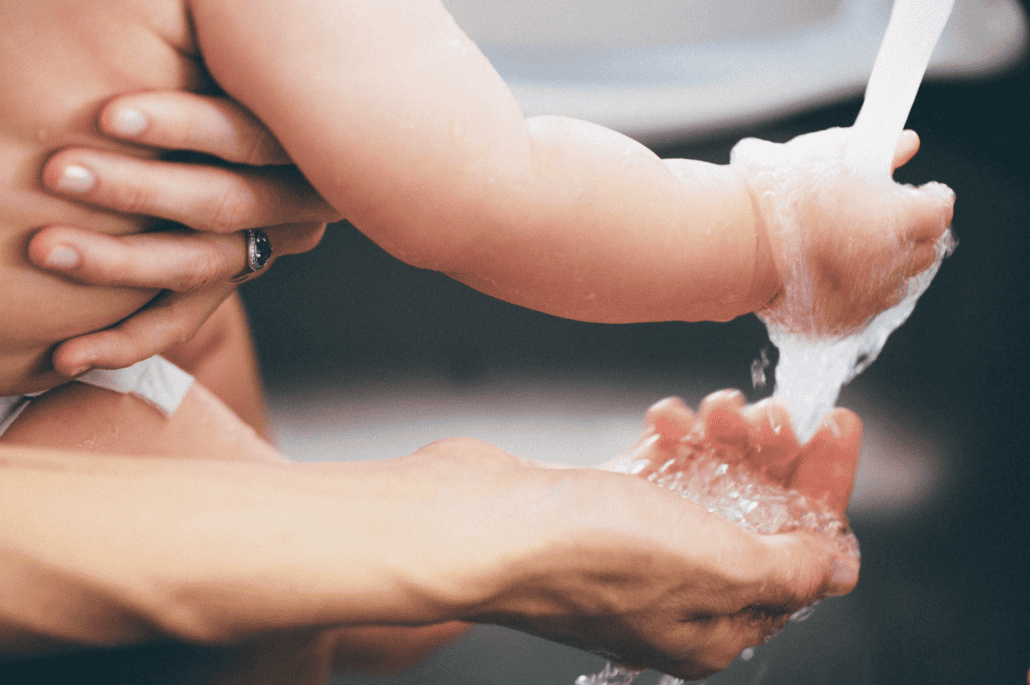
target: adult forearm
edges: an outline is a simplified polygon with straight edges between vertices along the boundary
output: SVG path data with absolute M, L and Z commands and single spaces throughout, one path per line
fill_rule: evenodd
M 853 560 L 841 558 L 832 541 L 801 533 L 759 537 L 644 479 L 596 470 L 550 468 L 524 461 L 477 440 L 455 439 L 431 444 L 408 457 L 372 463 L 306 464 L 88 457 L 7 448 L 0 476 L 0 566 L 4 590 L 0 601 L 0 652 L 17 655 L 72 646 L 123 644 L 164 637 L 205 644 L 227 644 L 279 630 L 367 624 L 419 625 L 455 619 L 498 623 L 575 646 L 617 654 L 621 660 L 695 679 L 723 667 L 744 647 L 758 643 L 790 613 L 828 593 L 840 594 L 853 588 L 858 572 Z M 857 447 L 853 429 L 839 439 Z M 769 620 L 752 621 L 755 611 Z
M 166 637 L 202 642 L 224 642 L 275 629 L 343 623 L 417 623 L 449 618 L 452 612 L 410 569 L 418 565 L 403 548 L 405 521 L 417 520 L 410 485 L 393 477 L 389 466 L 270 464 L 96 457 L 6 448 L 0 482 L 2 517 L 3 625 L 29 628 L 29 632 L 67 645 L 113 645 Z M 9 652 L 20 647 L 4 644 L 0 649 Z

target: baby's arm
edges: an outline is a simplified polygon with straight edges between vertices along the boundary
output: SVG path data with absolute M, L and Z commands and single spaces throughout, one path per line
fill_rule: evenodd
M 313 184 L 336 209 L 386 250 L 411 264 L 439 270 L 501 299 L 564 317 L 604 322 L 727 319 L 766 307 L 780 293 L 790 273 L 779 243 L 768 236 L 761 184 L 738 168 L 684 160 L 662 161 L 644 147 L 603 127 L 560 117 L 523 118 L 515 100 L 494 69 L 436 0 L 384 0 L 346 3 L 333 0 L 191 0 L 200 48 L 215 79 L 268 125 Z M 853 183 L 842 185 L 841 202 L 860 219 L 872 208 L 899 220 L 901 243 L 874 225 L 866 231 L 824 220 L 804 224 L 802 230 L 834 236 L 811 244 L 845 244 L 872 236 L 860 253 L 867 263 L 855 264 L 852 252 L 829 251 L 823 269 L 848 309 L 849 292 L 875 290 L 869 302 L 891 301 L 897 281 L 923 262 L 896 257 L 943 234 L 952 198 L 931 194 L 887 195 L 867 192 Z M 870 264 L 885 264 L 891 273 L 867 283 Z M 852 323 L 829 321 L 830 329 Z
M 779 291 L 779 279 L 753 210 L 750 188 L 733 168 L 683 160 L 666 162 L 630 139 L 592 124 L 551 116 L 525 120 L 503 80 L 437 1 L 386 0 L 348 3 L 331 0 L 193 0 L 191 4 L 203 58 L 218 82 L 267 124 L 318 190 L 349 220 L 392 254 L 414 265 L 440 270 L 483 291 L 521 305 L 566 317 L 607 322 L 683 319 L 727 319 L 763 306 Z

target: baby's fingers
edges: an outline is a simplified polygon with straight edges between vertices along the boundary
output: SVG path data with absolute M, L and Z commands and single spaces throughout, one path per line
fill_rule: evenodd
M 892 162 L 892 170 L 895 170 L 910 161 L 918 151 L 920 146 L 920 140 L 915 131 L 909 130 L 905 130 L 900 134 Z
M 911 242 L 932 244 L 939 240 L 952 223 L 955 195 L 953 191 L 945 185 L 937 182 L 931 182 L 917 188 L 901 187 L 902 192 L 896 201 L 895 210 L 897 219 L 901 227 L 904 239 Z

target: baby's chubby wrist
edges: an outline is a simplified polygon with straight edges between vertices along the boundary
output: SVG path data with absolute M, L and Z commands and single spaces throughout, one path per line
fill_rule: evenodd
M 751 311 L 756 312 L 766 309 L 779 299 L 784 289 L 784 281 L 783 274 L 786 267 L 782 247 L 770 230 L 761 202 L 763 190 L 754 186 L 745 174 L 731 165 L 726 166 L 745 189 L 750 199 L 755 240 L 754 257 L 751 286 L 748 290 L 747 301 L 751 306 Z

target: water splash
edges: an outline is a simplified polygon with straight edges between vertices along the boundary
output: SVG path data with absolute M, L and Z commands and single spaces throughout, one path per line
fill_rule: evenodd
M 821 501 L 815 501 L 794 490 L 788 490 L 752 471 L 746 464 L 746 451 L 735 451 L 723 446 L 717 448 L 708 444 L 702 429 L 696 429 L 679 440 L 672 453 L 661 452 L 662 463 L 656 463 L 647 455 L 652 446 L 651 441 L 645 441 L 621 464 L 622 470 L 644 477 L 649 481 L 678 494 L 754 533 L 768 535 L 800 531 L 816 532 L 832 540 L 841 554 L 859 560 L 860 554 L 858 542 L 843 519 Z M 581 676 L 575 681 L 576 685 L 629 685 L 642 672 L 608 662 L 602 672 Z M 812 605 L 794 613 L 790 618 L 791 622 L 803 621 L 811 615 Z M 684 681 L 670 676 L 662 676 L 658 685 L 679 685 Z
M 848 131 L 840 161 L 842 166 L 873 188 L 890 193 L 894 152 L 934 49 L 953 9 L 954 0 L 895 0 L 888 26 L 881 44 L 868 82 L 862 107 L 853 126 Z M 819 419 L 834 407 L 840 388 L 859 374 L 875 360 L 890 334 L 908 318 L 919 298 L 929 285 L 944 258 L 955 246 L 949 231 L 936 244 L 936 261 L 930 269 L 910 279 L 904 296 L 897 305 L 881 313 L 856 332 L 846 337 L 832 337 L 813 334 L 819 322 L 807 326 L 799 324 L 798 312 L 763 316 L 771 341 L 780 349 L 780 362 L 775 372 L 776 386 L 774 397 L 789 406 L 798 437 L 805 441 L 813 434 Z M 814 293 L 802 292 L 800 297 L 811 311 Z M 780 167 L 787 160 L 787 179 L 794 173 L 788 155 L 780 158 Z M 931 190 L 941 192 L 947 189 L 939 184 L 927 184 L 937 186 Z M 811 284 L 803 283 L 797 290 L 807 291 Z M 790 233 L 792 228 L 780 226 L 778 230 Z M 782 207 L 785 199 L 779 196 L 777 204 Z M 805 246 L 794 244 L 794 253 Z M 780 214 L 779 220 L 795 218 Z M 798 276 L 805 280 L 804 266 Z M 797 235 L 788 238 L 797 243 Z
M 890 179 L 895 148 L 934 48 L 953 8 L 954 0 L 895 0 L 888 28 L 874 64 L 862 109 L 852 129 L 837 129 L 799 137 L 784 146 L 748 138 L 736 145 L 730 162 L 742 170 L 759 197 L 766 220 L 771 220 L 771 239 L 780 241 L 791 274 L 784 276 L 786 295 L 776 309 L 762 316 L 771 340 L 779 349 L 774 398 L 787 404 L 798 438 L 806 442 L 814 433 L 819 420 L 834 407 L 841 387 L 875 361 L 890 334 L 907 319 L 954 244 L 949 230 L 936 243 L 936 259 L 931 268 L 908 280 L 897 303 L 842 335 L 826 335 L 818 289 L 807 261 L 809 247 L 798 224 L 806 219 L 799 199 L 818 194 L 828 178 L 850 172 L 852 186 L 879 194 L 899 187 Z M 742 455 L 728 455 L 684 443 L 673 458 L 660 465 L 635 464 L 629 473 L 650 472 L 647 478 L 754 532 L 765 535 L 807 529 L 834 539 L 840 551 L 859 559 L 857 540 L 833 511 L 796 493 L 764 481 L 743 465 Z M 630 685 L 640 672 L 609 663 L 599 674 L 577 678 L 576 685 Z M 870 283 L 889 274 L 897 264 L 873 265 Z M 764 383 L 765 364 L 761 360 L 751 367 L 755 384 Z M 923 186 L 930 193 L 952 192 L 938 183 Z M 680 685 L 684 681 L 664 675 L 658 685 Z M 811 614 L 811 606 L 795 613 L 790 620 L 803 620 Z M 888 219 L 881 229 L 901 235 Z M 814 183 L 796 183 L 807 176 Z
M 896 305 L 882 312 L 856 333 L 846 336 L 819 336 L 796 332 L 772 319 L 760 316 L 765 324 L 770 340 L 779 349 L 779 359 L 774 372 L 775 383 L 773 397 L 784 404 L 790 412 L 795 431 L 801 441 L 807 441 L 815 432 L 820 419 L 835 407 L 841 388 L 864 371 L 878 357 L 888 338 L 911 314 L 918 300 L 931 283 L 943 260 L 956 245 L 949 231 L 936 243 L 937 259 L 930 268 L 909 280 L 905 297 Z
M 629 685 L 641 672 L 613 664 L 609 662 L 601 672 L 593 675 L 582 675 L 577 678 L 574 685 Z M 657 680 L 657 685 L 685 685 L 686 681 L 663 673 Z
M 593 675 L 581 675 L 575 680 L 575 685 L 630 685 L 640 672 L 617 665 L 608 662 L 602 671 Z

